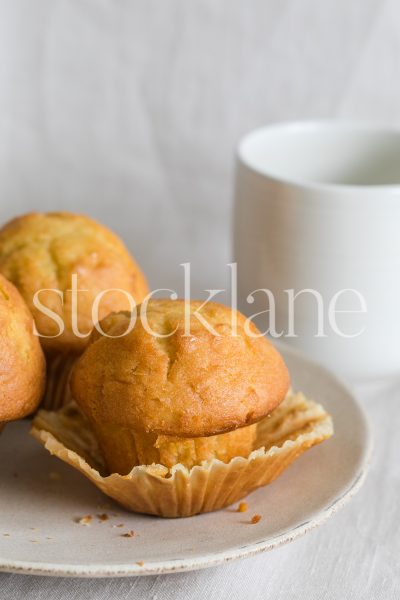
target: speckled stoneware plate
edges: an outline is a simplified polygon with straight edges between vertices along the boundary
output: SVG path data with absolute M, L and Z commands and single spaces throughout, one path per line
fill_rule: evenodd
M 370 436 L 363 410 L 351 394 L 333 375 L 290 350 L 283 350 L 284 355 L 290 370 L 294 387 L 322 404 L 334 417 L 335 436 L 307 452 L 274 483 L 251 494 L 247 499 L 249 510 L 241 514 L 232 507 L 220 511 L 184 519 L 165 519 L 128 513 L 104 496 L 80 474 L 50 455 L 28 434 L 29 422 L 22 422 L 7 426 L 0 437 L 0 570 L 4 571 L 46 575 L 101 577 L 155 574 L 198 569 L 264 551 L 295 539 L 332 516 L 359 488 L 366 474 L 370 452 Z M 255 513 L 263 516 L 257 524 L 248 523 Z M 89 525 L 77 522 L 88 515 L 93 516 Z

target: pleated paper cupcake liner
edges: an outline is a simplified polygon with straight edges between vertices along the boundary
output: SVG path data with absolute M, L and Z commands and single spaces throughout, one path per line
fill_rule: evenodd
M 46 361 L 47 365 L 46 386 L 45 393 L 41 403 L 41 408 L 54 411 L 59 409 L 68 404 L 72 399 L 69 385 L 69 381 L 73 365 L 78 357 L 76 354 L 62 354 L 47 357 Z
M 309 448 L 329 438 L 333 433 L 332 419 L 320 405 L 308 399 L 301 393 L 288 395 L 281 405 L 259 423 L 257 429 L 257 438 L 254 449 L 247 458 L 235 457 L 228 464 L 214 459 L 188 469 L 179 463 L 170 469 L 162 465 L 143 465 L 134 467 L 128 475 L 108 474 L 93 432 L 88 422 L 74 402 L 56 413 L 40 411 L 34 420 L 31 434 L 51 453 L 78 470 L 107 495 L 131 511 L 167 517 L 184 517 L 220 509 L 234 503 L 252 491 L 273 481 L 299 456 Z

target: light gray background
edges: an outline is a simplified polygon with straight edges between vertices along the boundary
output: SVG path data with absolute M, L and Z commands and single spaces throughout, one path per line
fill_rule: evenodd
M 181 285 L 181 261 L 192 260 L 196 291 L 225 285 L 229 246 L 234 148 L 239 138 L 250 129 L 275 120 L 322 117 L 354 117 L 400 123 L 400 6 L 394 0 L 53 0 L 1 0 L 0 13 L 0 221 L 29 209 L 86 211 L 115 228 L 122 235 L 147 272 L 153 287 Z
M 241 135 L 250 129 L 275 120 L 321 117 L 351 117 L 400 124 L 400 4 L 392 0 L 2 0 L 0 7 L 0 222 L 29 209 L 85 211 L 114 228 L 124 239 L 148 274 L 152 287 L 182 288 L 182 262 L 191 261 L 195 295 L 205 288 L 225 287 L 230 249 L 231 208 L 234 147 Z M 364 400 L 376 425 L 377 447 L 372 475 L 358 498 L 327 526 L 290 546 L 263 556 L 198 573 L 128 581 L 103 582 L 62 580 L 0 575 L 0 598 L 69 598 L 209 598 L 372 598 L 376 600 L 399 597 L 399 469 L 393 440 L 399 429 L 398 384 L 386 382 L 378 389 L 363 389 Z

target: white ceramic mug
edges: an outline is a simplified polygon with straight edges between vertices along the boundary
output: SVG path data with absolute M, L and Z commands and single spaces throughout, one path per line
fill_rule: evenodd
M 268 309 L 267 292 L 260 291 L 253 294 L 254 303 L 248 296 L 258 289 L 271 291 L 277 317 L 269 321 L 265 312 L 255 319 L 259 327 L 284 341 L 296 346 L 311 357 L 354 379 L 381 376 L 400 372 L 400 131 L 368 124 L 333 121 L 317 121 L 276 124 L 252 132 L 240 142 L 236 170 L 234 260 L 238 262 L 238 286 L 239 308 L 249 316 Z

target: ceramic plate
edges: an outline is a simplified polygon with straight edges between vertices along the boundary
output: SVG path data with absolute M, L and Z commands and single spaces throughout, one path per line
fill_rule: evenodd
M 274 483 L 253 493 L 247 499 L 249 512 L 239 513 L 232 507 L 220 511 L 184 519 L 165 519 L 128 513 L 104 496 L 80 474 L 50 455 L 28 435 L 29 423 L 25 421 L 7 426 L 0 437 L 0 570 L 33 574 L 71 576 L 122 576 L 155 574 L 197 569 L 252 555 L 291 541 L 325 521 L 357 491 L 365 477 L 370 453 L 370 436 L 364 412 L 352 395 L 333 375 L 290 350 L 282 350 L 292 375 L 293 387 L 321 403 L 333 415 L 335 435 L 329 440 L 307 452 Z M 91 524 L 85 525 L 77 521 L 88 514 L 92 516 Z M 263 515 L 258 524 L 248 524 L 253 514 Z M 107 521 L 98 517 L 104 513 L 108 515 Z

